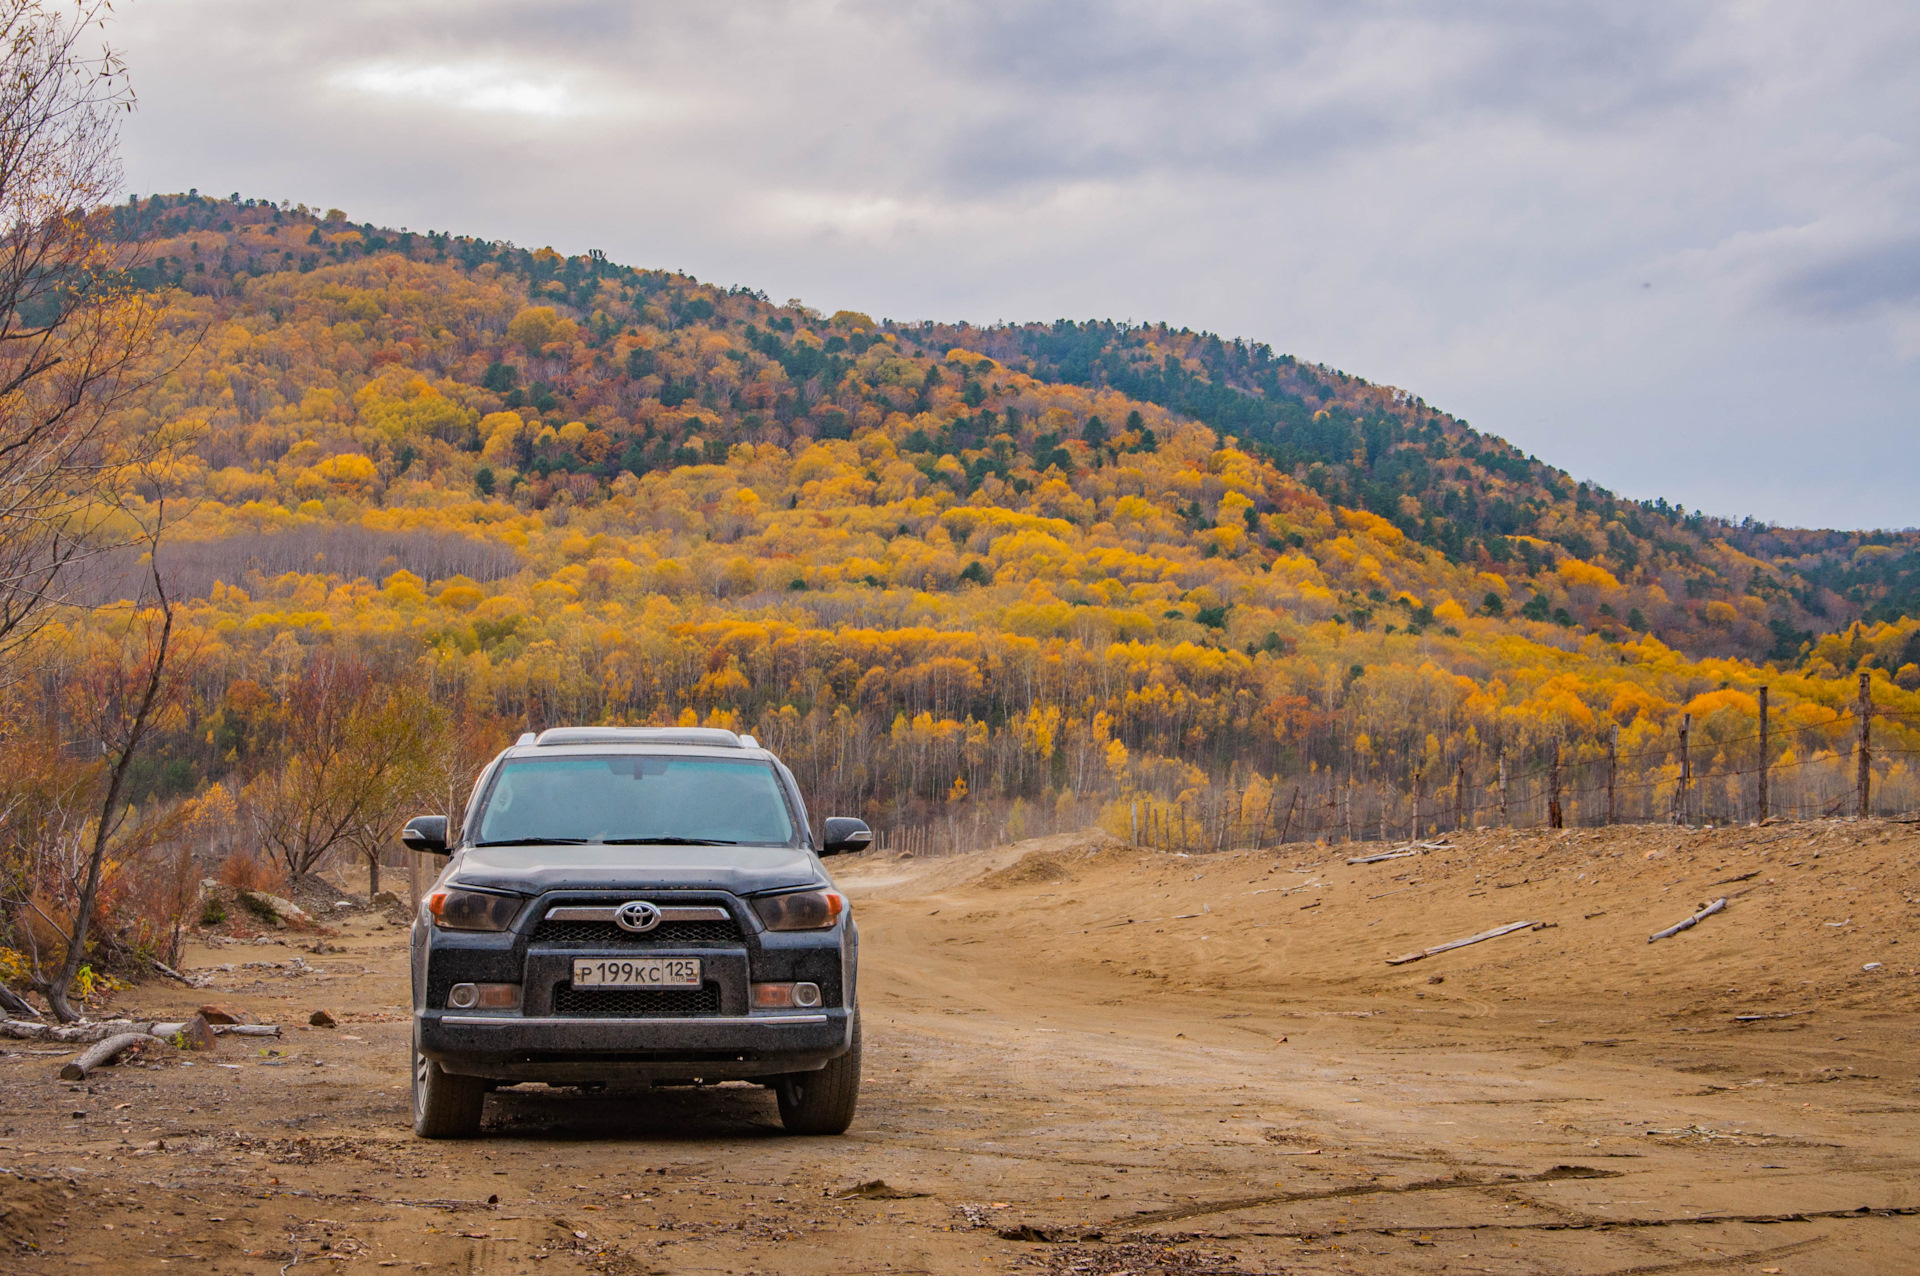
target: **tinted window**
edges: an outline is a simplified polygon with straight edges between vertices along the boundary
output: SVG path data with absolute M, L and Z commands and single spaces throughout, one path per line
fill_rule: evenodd
M 575 839 L 593 842 L 678 838 L 753 844 L 791 844 L 795 829 L 773 768 L 765 762 L 649 755 L 573 756 L 505 761 L 488 795 L 472 835 L 477 842 Z

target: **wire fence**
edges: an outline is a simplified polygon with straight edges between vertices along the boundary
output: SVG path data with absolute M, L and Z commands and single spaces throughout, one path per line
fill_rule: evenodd
M 1570 828 L 1659 823 L 1693 826 L 1852 816 L 1903 817 L 1920 811 L 1920 748 L 1872 738 L 1876 721 L 1897 723 L 1909 737 L 1920 715 L 1873 705 L 1864 676 L 1858 705 L 1820 721 L 1776 728 L 1761 701 L 1760 729 L 1746 735 L 1699 739 L 1687 714 L 1663 743 L 1622 754 L 1613 740 L 1561 744 L 1521 760 L 1498 756 L 1454 759 L 1444 773 L 1394 781 L 1363 770 L 1317 767 L 1300 776 L 1233 775 L 1175 795 L 1147 793 L 1060 794 L 1051 802 L 976 802 L 937 821 L 882 828 L 879 847 L 919 855 L 950 854 L 1097 824 L 1137 845 L 1187 853 L 1264 848 L 1292 842 L 1399 841 L 1484 828 Z

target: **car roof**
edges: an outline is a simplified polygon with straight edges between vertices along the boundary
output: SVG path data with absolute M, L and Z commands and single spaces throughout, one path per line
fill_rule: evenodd
M 589 750 L 596 753 L 640 754 L 769 759 L 773 756 L 752 737 L 717 728 L 683 727 L 567 727 L 523 734 L 506 753 L 514 757 L 556 756 L 572 750 Z

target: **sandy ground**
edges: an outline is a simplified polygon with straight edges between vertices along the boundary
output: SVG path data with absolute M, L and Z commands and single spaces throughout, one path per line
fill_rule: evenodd
M 1066 836 L 951 860 L 843 860 L 835 867 L 862 924 L 867 1066 L 860 1118 L 844 1138 L 798 1140 L 780 1134 L 770 1094 L 750 1087 L 601 1094 L 522 1087 L 491 1098 L 485 1140 L 428 1144 L 407 1130 L 405 930 L 368 914 L 340 924 L 337 937 L 194 949 L 186 962 L 216 979 L 205 992 L 156 983 L 122 996 L 118 1009 L 171 1017 L 213 999 L 290 1026 L 281 1042 L 225 1039 L 217 1051 L 104 1069 L 82 1086 L 53 1080 L 65 1052 L 12 1042 L 0 1069 L 0 1270 L 284 1272 L 328 1266 L 474 1272 L 1116 1272 L 1876 1273 L 1920 1270 L 1920 1066 L 1914 1010 L 1920 999 L 1920 830 L 1843 821 L 1689 833 L 1667 830 L 1472 835 L 1395 861 L 1349 866 L 1344 848 L 1311 846 L 1183 858 Z M 1386 959 L 1518 920 L 1546 925 L 1401 966 Z M 1649 945 L 1647 935 L 1723 895 L 1728 909 L 1676 938 Z M 336 1029 L 294 1027 L 322 1006 L 341 1020 Z

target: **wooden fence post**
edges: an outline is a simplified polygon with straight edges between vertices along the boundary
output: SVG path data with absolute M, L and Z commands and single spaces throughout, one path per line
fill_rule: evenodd
M 1689 743 L 1691 717 L 1690 713 L 1683 713 L 1679 734 L 1680 760 L 1680 772 L 1675 799 L 1675 810 L 1676 822 L 1684 827 L 1690 824 L 1690 789 L 1691 773 Z
M 1554 744 L 1550 762 L 1549 783 L 1549 826 L 1555 829 L 1564 828 L 1564 822 L 1560 785 L 1561 747 L 1557 740 Z
M 1857 816 L 1862 819 L 1868 818 L 1871 812 L 1870 797 L 1871 768 L 1870 727 L 1873 712 L 1870 671 L 1863 669 L 1858 674 L 1858 701 L 1856 711 L 1858 719 L 1857 744 Z
M 1509 800 L 1509 777 L 1503 749 L 1498 758 L 1499 806 L 1502 827 L 1511 827 Z
M 1757 809 L 1759 822 L 1763 823 L 1770 817 L 1769 771 L 1770 767 L 1769 712 L 1769 687 L 1763 684 L 1758 690 L 1758 710 L 1759 762 L 1757 773 Z
M 1456 784 L 1456 829 L 1462 831 L 1470 831 L 1471 827 L 1468 803 L 1469 775 L 1467 761 L 1463 758 L 1458 761 Z
M 1416 769 L 1413 778 L 1411 817 L 1411 840 L 1418 841 L 1421 835 L 1421 801 L 1423 793 L 1423 770 Z
M 1607 748 L 1607 807 L 1606 824 L 1613 825 L 1617 819 L 1616 795 L 1617 789 L 1617 770 L 1619 726 L 1615 724 L 1610 733 Z
M 1350 844 L 1354 841 L 1354 828 L 1352 804 L 1353 794 L 1353 781 L 1351 774 L 1344 792 L 1345 826 L 1346 842 Z
M 1300 790 L 1296 784 L 1290 799 L 1280 836 L 1280 843 L 1284 844 L 1288 838 L 1295 806 L 1298 801 Z

